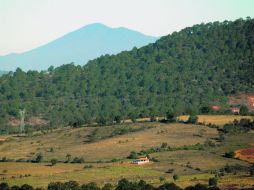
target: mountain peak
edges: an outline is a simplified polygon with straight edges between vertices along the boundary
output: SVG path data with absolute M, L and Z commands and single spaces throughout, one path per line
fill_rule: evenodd
M 23 53 L 17 54 L 9 54 L 8 56 L 4 56 L 0 57 L 0 68 L 7 71 L 14 71 L 18 67 L 25 71 L 30 70 L 46 70 L 51 65 L 55 67 L 68 63 L 73 62 L 76 64 L 82 65 L 86 64 L 90 60 L 99 57 L 106 54 L 116 54 L 122 51 L 130 50 L 134 47 L 141 47 L 154 42 L 159 38 L 156 37 L 148 36 L 138 32 L 121 27 L 117 28 L 112 28 L 105 25 L 101 23 L 93 23 L 85 26 L 77 30 L 71 32 L 53 41 L 39 47 Z
M 107 28 L 109 29 L 110 27 L 104 24 L 100 23 L 92 23 L 87 25 L 86 25 L 83 27 L 81 28 L 92 28 L 96 29 Z

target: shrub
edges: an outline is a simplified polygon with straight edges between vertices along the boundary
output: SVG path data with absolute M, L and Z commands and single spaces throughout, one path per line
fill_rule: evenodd
M 137 152 L 133 151 L 131 152 L 130 152 L 129 156 L 126 158 L 131 159 L 136 159 L 138 156 Z
M 43 158 L 43 157 L 42 153 L 38 153 L 36 156 L 35 160 L 33 161 L 37 163 L 38 163 L 42 162 Z
M 250 174 L 250 176 L 254 176 L 254 165 L 252 165 L 249 170 Z
M 9 185 L 7 183 L 3 182 L 4 183 L 0 183 L 0 189 L 3 190 L 9 190 Z
M 237 164 L 233 165 L 229 165 L 227 164 L 224 168 L 220 169 L 221 172 L 232 173 L 237 173 L 239 171 L 243 172 L 247 172 L 249 170 L 248 167 Z
M 27 184 L 25 184 L 21 186 L 20 189 L 21 190 L 33 190 L 35 189 L 31 186 Z
M 110 161 L 112 162 L 116 162 L 120 160 L 115 158 L 114 158 Z
M 75 181 L 69 181 L 64 183 L 64 188 L 67 190 L 80 190 L 80 188 L 79 184 Z
M 176 115 L 175 114 L 171 112 L 167 112 L 166 116 L 167 122 L 176 122 Z
M 113 190 L 114 188 L 112 184 L 108 183 L 104 185 L 102 189 L 103 190 Z
M 166 183 L 162 185 L 157 188 L 159 190 L 183 190 L 181 188 L 177 186 L 173 183 Z
M 115 122 L 119 124 L 120 122 L 121 124 L 121 116 L 116 116 L 114 120 L 115 120 Z
M 195 115 L 190 115 L 187 121 L 187 123 L 196 124 L 198 120 L 198 117 Z
M 165 149 L 166 147 L 167 149 L 167 145 L 168 146 L 166 142 L 164 142 L 161 144 L 161 148 Z
M 53 166 L 57 163 L 57 159 L 51 159 L 50 163 L 51 161 L 51 166 Z
M 15 185 L 11 187 L 10 190 L 20 190 L 20 187 L 16 185 Z
M 176 174 L 173 175 L 173 180 L 175 181 L 179 179 L 179 176 Z
M 242 116 L 247 115 L 248 115 L 248 108 L 244 105 L 243 104 L 240 108 L 240 113 L 239 111 L 240 115 L 244 115 Z
M 150 160 L 154 162 L 159 162 L 159 160 L 153 157 L 150 159 Z
M 80 157 L 74 157 L 73 161 L 71 162 L 74 163 L 84 163 L 85 162 L 83 157 L 78 158 Z
M 168 169 L 166 173 L 173 173 L 174 171 L 174 169 Z
M 69 163 L 71 159 L 71 154 L 67 153 L 66 155 L 66 159 L 68 159 L 64 162 L 66 163 Z
M 229 158 L 234 158 L 235 154 L 233 151 L 227 151 L 229 152 L 225 152 L 224 157 Z
M 84 190 L 100 190 L 100 189 L 97 185 L 96 183 L 92 182 L 91 183 L 85 184 L 81 186 L 81 189 Z
M 60 182 L 52 182 L 48 184 L 48 190 L 59 190 L 57 189 L 61 190 L 59 189 L 64 189 L 64 184 Z
M 214 178 L 209 178 L 209 184 L 208 182 L 209 186 L 217 186 L 217 182 L 218 182 L 217 178 L 213 177 Z

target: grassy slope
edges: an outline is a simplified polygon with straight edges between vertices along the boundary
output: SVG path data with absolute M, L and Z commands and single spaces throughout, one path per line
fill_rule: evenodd
M 165 142 L 172 147 L 187 145 L 192 145 L 198 143 L 203 143 L 208 138 L 212 138 L 217 136 L 217 130 L 201 126 L 180 124 L 171 124 L 149 123 L 142 123 L 138 124 L 131 124 L 132 129 L 143 126 L 151 126 L 152 128 L 136 132 L 105 139 L 92 143 L 83 143 L 96 128 L 98 135 L 105 136 L 113 130 L 112 126 L 104 127 L 91 127 L 76 129 L 65 129 L 57 130 L 52 133 L 23 138 L 17 138 L 2 144 L 0 147 L 1 156 L 17 160 L 18 159 L 33 159 L 36 153 L 40 152 L 44 155 L 44 159 L 47 160 L 54 158 L 64 161 L 67 153 L 71 154 L 73 156 L 83 156 L 86 161 L 94 162 L 101 160 L 110 160 L 114 158 L 120 158 L 118 159 L 126 158 L 131 151 L 138 151 L 147 149 L 153 147 L 159 147 L 164 142 Z M 204 137 L 199 137 L 195 136 L 200 130 L 205 128 Z M 50 148 L 53 148 L 54 152 L 49 152 Z

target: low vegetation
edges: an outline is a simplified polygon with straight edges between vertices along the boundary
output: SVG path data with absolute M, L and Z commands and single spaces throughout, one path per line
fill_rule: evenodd
M 216 187 L 216 183 L 215 180 L 211 180 L 211 186 L 209 180 L 209 186 L 211 187 L 207 187 L 207 185 L 198 184 L 194 186 L 189 186 L 184 189 L 181 188 L 173 183 L 163 183 L 165 184 L 158 186 L 160 187 L 155 187 L 151 185 L 146 183 L 145 181 L 141 180 L 137 182 L 131 182 L 125 179 L 121 179 L 117 184 L 116 187 L 109 183 L 107 183 L 102 187 L 100 188 L 97 184 L 93 182 L 86 184 L 81 185 L 75 181 L 69 181 L 64 183 L 58 182 L 52 182 L 48 184 L 47 190 L 142 190 L 191 190 L 198 190 L 202 189 L 203 190 L 220 190 L 220 188 Z M 32 186 L 25 184 L 20 187 L 19 186 L 15 186 L 9 187 L 8 183 L 1 183 L 0 185 L 0 189 L 3 190 L 43 190 L 43 188 L 38 188 L 34 189 Z M 177 180 L 177 176 L 175 174 L 173 179 Z

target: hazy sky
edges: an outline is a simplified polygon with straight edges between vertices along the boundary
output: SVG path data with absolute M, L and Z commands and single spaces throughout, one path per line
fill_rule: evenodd
M 229 20 L 233 20 L 241 17 L 244 18 L 248 16 L 254 18 L 254 0 L 0 0 L 0 55 L 4 55 L 13 52 L 23 52 L 46 43 L 76 29 L 88 24 L 96 22 L 100 22 L 112 27 L 117 27 L 122 26 L 139 31 L 148 35 L 161 36 L 177 31 L 187 26 L 204 22 Z

